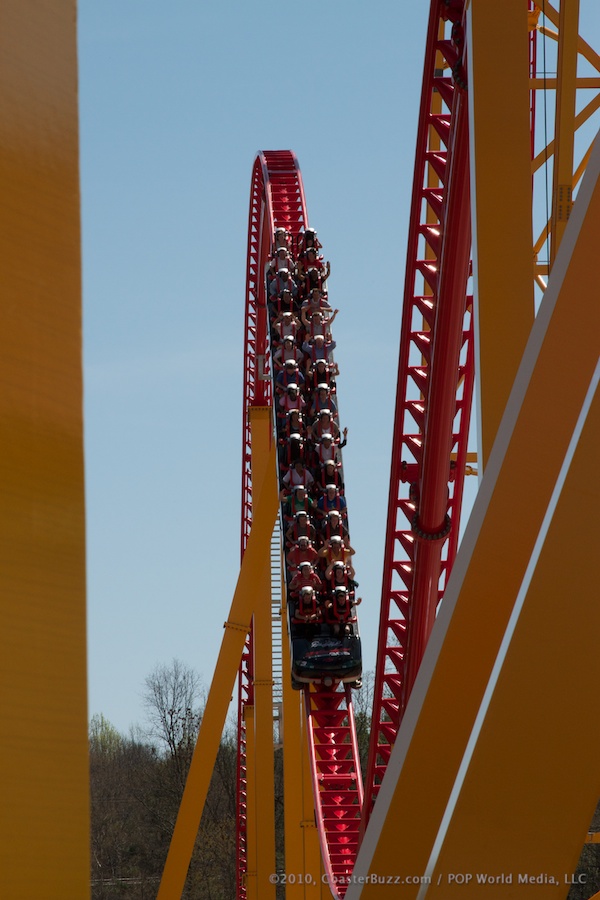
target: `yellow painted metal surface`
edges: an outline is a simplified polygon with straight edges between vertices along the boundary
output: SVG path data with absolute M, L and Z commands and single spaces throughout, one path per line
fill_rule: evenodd
M 260 482 L 257 477 L 253 482 L 253 522 L 223 639 L 201 725 L 157 898 L 161 900 L 179 900 L 183 891 L 204 804 L 239 666 L 254 607 L 256 585 L 261 583 L 269 566 L 271 537 L 277 513 L 278 495 L 276 478 L 267 476 Z M 270 447 L 263 471 L 275 473 L 275 446 L 268 436 L 260 435 L 253 430 L 253 446 Z M 272 428 L 265 417 L 257 427 L 257 431 Z
M 534 318 L 529 105 L 527 21 L 521 0 L 505 0 L 501 16 L 488 0 L 471 0 L 468 11 L 468 61 L 474 286 L 474 310 L 478 411 L 478 439 L 480 471 L 484 471 Z M 506 57 L 501 76 L 495 63 L 501 46 Z
M 596 384 L 595 396 L 571 460 L 565 460 L 565 478 L 546 534 L 543 529 L 531 560 L 533 575 L 525 581 L 516 600 L 523 605 L 513 630 L 506 633 L 507 652 L 497 660 L 498 675 L 487 688 L 484 727 L 473 735 L 473 748 L 464 761 L 464 779 L 456 784 L 457 800 L 448 812 L 449 822 L 432 875 L 433 882 L 447 880 L 440 897 L 464 896 L 464 885 L 448 882 L 448 872 L 466 872 L 492 876 L 486 884 L 486 897 L 505 897 L 508 884 L 521 894 L 539 896 L 539 874 L 543 875 L 544 896 L 563 900 L 574 880 L 581 849 L 581 835 L 593 817 L 600 788 L 600 725 L 597 715 L 588 727 L 595 692 L 584 689 L 592 660 L 596 659 L 600 626 L 597 573 L 597 524 L 600 495 L 598 452 L 600 445 L 600 390 Z M 475 896 L 483 887 L 473 884 L 466 896 Z M 585 741 L 576 731 L 585 722 Z M 535 838 L 544 828 L 544 839 Z
M 78 153 L 76 10 L 74 0 L 56 3 L 27 0 L 0 0 L 0 252 L 1 264 L 0 329 L 0 764 L 2 791 L 0 807 L 0 896 L 15 900 L 81 898 L 89 897 L 89 797 L 86 682 L 85 540 L 82 398 L 80 233 Z
M 284 824 L 285 844 L 285 872 L 305 872 L 304 861 L 303 834 L 301 825 L 303 817 L 302 799 L 302 726 L 301 693 L 292 689 L 290 676 L 291 666 L 286 612 L 282 610 L 283 729 Z M 296 883 L 286 886 L 286 900 L 305 900 L 304 884 Z
M 285 873 L 294 875 L 293 882 L 286 882 L 286 900 L 316 900 L 331 896 L 329 889 L 321 882 L 322 868 L 321 854 L 315 819 L 304 706 L 302 692 L 292 690 L 290 674 L 291 668 L 287 620 L 284 614 L 283 631 L 283 680 L 284 724 L 283 750 L 284 754 L 284 787 Z
M 552 217 L 550 255 L 550 261 L 552 265 L 565 230 L 572 207 L 575 127 L 576 87 L 578 44 L 579 0 L 561 0 L 559 33 L 560 37 L 558 52 L 558 75 L 556 93 L 555 149 L 553 171 Z
M 355 867 L 355 874 L 418 878 L 426 873 L 453 797 L 452 793 L 484 694 L 531 559 L 599 359 L 600 308 L 589 287 L 589 259 L 595 255 L 600 225 L 600 142 L 598 138 L 555 263 L 488 465 Z M 514 819 L 519 803 L 534 798 L 525 821 L 539 820 L 530 833 L 531 859 L 548 874 L 564 864 L 554 840 L 537 841 L 537 835 L 551 831 L 544 816 L 552 802 L 552 823 L 563 816 L 568 825 L 557 827 L 563 851 L 579 850 L 597 798 L 600 719 L 587 716 L 585 742 L 567 712 L 570 702 L 578 711 L 588 682 L 581 671 L 593 656 L 588 641 L 598 635 L 595 550 L 589 545 L 597 531 L 588 509 L 598 507 L 598 426 L 595 406 L 588 428 L 532 581 L 531 608 L 524 607 L 523 629 L 513 652 L 520 663 L 511 668 L 496 721 L 486 733 L 486 747 L 495 742 L 495 769 L 486 757 L 485 773 L 473 781 L 462 821 L 462 843 L 487 851 L 476 835 L 483 817 L 504 849 L 503 867 L 520 865 L 524 834 Z M 425 897 L 422 885 L 406 884 L 351 885 L 346 898 Z M 533 696 L 550 720 L 537 730 L 522 725 Z M 557 776 L 544 803 L 539 802 L 544 768 Z M 518 897 L 540 896 L 537 882 L 518 886 Z M 447 872 L 459 872 L 462 857 L 443 857 Z M 484 871 L 490 856 L 468 857 L 474 871 Z M 474 813 L 477 794 L 491 801 Z M 558 680 L 561 693 L 553 710 L 551 700 Z M 471 898 L 481 887 L 465 889 L 462 896 Z M 522 463 L 534 459 L 535 471 Z M 539 848 L 548 845 L 546 858 Z

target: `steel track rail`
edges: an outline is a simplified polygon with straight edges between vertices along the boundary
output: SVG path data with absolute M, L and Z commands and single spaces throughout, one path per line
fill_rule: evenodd
M 373 714 L 369 754 L 363 828 L 373 807 L 457 549 L 473 385 L 473 358 L 472 305 L 468 290 L 471 236 L 469 201 L 468 128 L 465 87 L 463 0 L 432 0 L 427 38 L 408 241 L 391 470 Z
M 249 412 L 251 406 L 272 406 L 267 319 L 264 272 L 275 227 L 285 226 L 295 238 L 306 223 L 306 207 L 300 171 L 295 155 L 290 151 L 266 151 L 258 154 L 253 165 L 249 208 L 244 326 L 244 366 L 242 432 L 241 557 L 245 551 L 252 522 L 252 478 L 251 457 L 252 441 Z M 245 707 L 253 704 L 253 640 L 251 631 L 248 637 L 238 675 L 237 768 L 237 835 L 237 870 L 236 889 L 239 900 L 246 899 L 247 848 L 247 792 Z
M 286 226 L 295 243 L 301 230 L 308 225 L 305 196 L 298 162 L 291 151 L 265 151 L 257 156 L 253 169 L 249 211 L 245 319 L 241 549 L 243 555 L 252 521 L 251 435 L 247 410 L 252 406 L 272 406 L 267 315 L 264 272 L 275 227 Z M 329 875 L 335 896 L 343 897 L 346 887 L 345 880 L 351 873 L 356 855 L 363 797 L 362 782 L 350 690 L 335 682 L 330 688 L 308 689 L 304 692 L 310 757 L 317 821 L 325 868 Z M 238 853 L 237 896 L 242 900 L 246 897 L 245 874 L 247 870 L 246 741 L 243 707 L 252 702 L 252 641 L 250 635 L 238 677 L 238 720 L 237 841 Z

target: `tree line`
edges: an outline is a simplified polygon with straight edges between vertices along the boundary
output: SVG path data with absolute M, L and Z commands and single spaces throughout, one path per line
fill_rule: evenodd
M 148 728 L 133 727 L 128 736 L 122 735 L 101 715 L 92 717 L 90 727 L 91 833 L 91 880 L 93 900 L 115 900 L 126 897 L 132 900 L 149 900 L 156 897 L 202 716 L 203 698 L 200 679 L 192 670 L 176 660 L 169 666 L 158 666 L 146 679 L 144 697 Z M 223 734 L 183 896 L 192 900 L 228 900 L 235 897 L 235 849 L 237 745 L 233 728 Z
M 200 678 L 193 670 L 175 659 L 169 666 L 158 665 L 146 679 L 143 698 L 146 712 L 146 728 L 133 727 L 125 737 L 102 715 L 94 716 L 90 723 L 91 835 L 91 872 L 92 900 L 155 900 L 199 729 L 205 697 Z M 231 724 L 223 733 L 183 896 L 187 900 L 234 900 L 236 893 L 236 814 L 237 744 L 235 729 Z M 567 900 L 587 900 L 600 889 L 600 844 L 585 845 Z M 365 776 L 373 695 L 373 672 L 366 673 L 363 689 L 354 694 L 355 717 L 362 768 Z M 275 750 L 275 807 L 277 869 L 284 871 L 283 814 L 283 751 Z M 589 828 L 600 832 L 600 805 Z

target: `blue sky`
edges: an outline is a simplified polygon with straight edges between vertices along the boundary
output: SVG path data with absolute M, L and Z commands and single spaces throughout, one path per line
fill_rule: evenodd
M 255 2 L 200 3 L 195 0 L 79 0 L 79 32 L 83 248 L 90 715 L 101 712 L 122 731 L 143 720 L 142 683 L 154 666 L 177 657 L 195 668 L 209 685 L 239 569 L 243 319 L 247 219 L 251 169 L 257 150 L 293 149 L 302 169 L 309 214 L 331 263 L 330 298 L 340 310 L 333 331 L 338 344 L 340 417 L 350 432 L 344 460 L 352 539 L 363 604 L 360 609 L 366 668 L 374 667 L 379 607 L 406 239 L 428 4 L 380 0 L 368 9 L 356 0 L 334 0 L 311 7 Z
M 143 719 L 142 681 L 155 665 L 178 657 L 197 669 L 209 684 L 239 568 L 243 318 L 247 221 L 251 170 L 257 150 L 294 149 L 302 169 L 311 224 L 317 228 L 332 269 L 330 296 L 340 311 L 333 330 L 338 344 L 340 414 L 350 433 L 344 463 L 360 594 L 366 665 L 374 666 L 397 361 L 405 240 L 428 4 L 380 3 L 367 14 L 363 3 L 336 1 L 303 11 L 268 3 L 137 0 L 79 0 L 79 34 L 84 285 L 90 714 L 101 712 L 122 730 Z

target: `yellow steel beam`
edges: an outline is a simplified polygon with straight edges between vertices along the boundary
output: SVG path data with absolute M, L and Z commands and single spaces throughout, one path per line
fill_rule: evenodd
M 522 0 L 505 0 L 500 18 L 487 0 L 472 0 L 468 10 L 469 96 L 474 288 L 474 317 L 476 333 L 476 359 L 478 410 L 478 445 L 481 470 L 485 468 L 534 317 L 529 104 L 528 81 L 528 36 Z M 510 49 L 510 64 L 504 67 L 499 79 L 497 67 L 489 63 L 496 58 L 499 46 Z
M 315 818 L 304 707 L 302 702 L 303 694 L 291 688 L 291 664 L 286 612 L 282 609 L 283 651 L 283 690 L 284 724 L 283 736 L 284 774 L 285 875 L 293 874 L 293 881 L 286 880 L 286 900 L 316 900 L 331 896 L 329 889 L 321 881 L 322 869 L 320 848 Z
M 559 83 L 556 78 L 547 78 L 547 79 L 536 77 L 538 78 L 530 78 L 529 83 L 529 88 L 537 90 L 555 90 Z M 575 85 L 578 90 L 585 89 L 600 89 L 600 77 L 592 78 L 577 78 Z
M 554 155 L 550 255 L 550 265 L 552 266 L 572 208 L 574 152 L 575 114 L 577 68 L 577 55 L 579 12 L 579 0 L 561 0 L 560 8 L 557 85 L 556 96 L 555 135 L 555 151 Z
M 182 893 L 227 713 L 254 607 L 256 585 L 261 583 L 270 560 L 270 541 L 277 513 L 278 497 L 276 477 L 267 474 L 261 484 L 257 479 L 253 483 L 254 498 L 252 526 L 242 564 L 210 690 L 162 878 L 157 900 L 179 900 Z M 264 471 L 275 473 L 275 446 L 272 442 Z M 253 432 L 253 440 L 265 447 L 270 440 Z M 272 428 L 266 419 L 260 423 L 261 430 Z
M 285 873 L 296 873 L 308 871 L 305 867 L 303 836 L 301 825 L 303 819 L 302 796 L 302 724 L 301 693 L 292 689 L 290 676 L 291 666 L 286 612 L 282 609 L 282 659 L 283 681 L 283 749 L 284 801 L 285 865 Z M 304 885 L 300 883 L 286 885 L 286 900 L 304 900 L 305 896 Z
M 0 252 L 2 271 L 0 310 L 0 765 L 2 792 L 0 811 L 0 896 L 13 900 L 89 898 L 89 800 L 86 671 L 85 542 L 82 396 L 80 230 L 79 200 L 76 5 L 73 0 L 56 4 L 31 0 L 0 0 Z
M 291 659 L 285 590 L 282 590 L 282 658 L 283 680 L 283 749 L 284 783 L 285 885 L 286 900 L 320 900 L 332 895 L 321 879 L 323 871 L 314 807 L 305 714 L 302 692 L 293 689 L 291 683 Z
M 598 94 L 581 109 L 574 118 L 574 129 L 577 130 L 600 108 L 600 94 Z M 534 173 L 552 157 L 555 151 L 556 143 L 553 138 L 532 161 L 532 172 Z
M 507 884 L 515 884 L 520 894 L 540 895 L 535 875 L 546 873 L 546 896 L 564 898 L 573 879 L 581 851 L 581 835 L 590 822 L 597 803 L 599 786 L 600 723 L 597 718 L 587 729 L 592 692 L 584 689 L 596 653 L 600 631 L 600 604 L 591 600 L 597 596 L 597 512 L 600 505 L 600 481 L 597 462 L 600 443 L 600 367 L 599 363 L 539 532 L 452 790 L 427 871 L 434 883 L 451 871 L 505 875 L 491 886 L 490 896 L 504 896 Z M 450 882 L 436 896 L 453 896 L 465 888 Z M 576 723 L 586 721 L 585 741 L 576 732 Z M 531 840 L 543 828 L 544 841 Z
M 533 864 L 550 874 L 581 841 L 597 798 L 597 758 L 600 747 L 600 718 L 586 716 L 586 741 L 582 741 L 566 711 L 571 703 L 579 713 L 587 682 L 582 668 L 594 657 L 599 626 L 593 522 L 590 512 L 598 509 L 598 398 L 591 409 L 553 517 L 553 501 L 598 368 L 600 307 L 589 287 L 589 260 L 595 256 L 600 219 L 600 138 L 597 139 L 541 305 L 463 540 L 355 867 L 356 878 L 374 874 L 413 878 L 434 871 L 439 896 L 437 857 L 441 860 L 458 784 L 477 720 L 517 602 L 524 585 L 531 612 L 526 611 L 509 678 L 502 691 L 502 706 L 492 728 L 483 717 L 481 734 L 487 748 L 497 743 L 496 768 L 481 770 L 478 747 L 472 758 L 480 776 L 471 785 L 460 819 L 463 852 L 472 843 L 481 849 L 481 857 L 468 857 L 473 872 L 484 871 L 490 857 L 476 834 L 489 823 L 505 851 L 500 872 L 522 862 L 521 845 L 528 843 Z M 406 884 L 350 885 L 347 900 L 421 897 L 428 886 Z M 533 696 L 549 719 L 543 726 L 535 715 L 537 730 L 526 727 L 521 757 L 519 749 L 524 710 L 530 710 Z M 539 788 L 545 767 L 556 777 L 552 790 L 552 828 L 546 828 L 549 797 L 541 804 Z M 541 863 L 540 842 L 533 839 L 543 829 L 548 836 L 556 826 L 563 851 L 549 840 L 547 862 Z M 477 790 L 488 799 L 492 781 L 496 792 L 481 816 L 473 814 Z M 535 814 L 541 818 L 526 840 L 517 820 L 522 811 L 529 826 Z M 540 895 L 538 883 L 519 884 L 519 896 Z M 532 796 L 532 809 L 525 815 L 517 795 Z M 560 685 L 555 711 L 547 712 L 558 680 Z M 538 554 L 538 538 L 546 530 L 547 538 Z M 447 872 L 460 872 L 455 859 Z M 534 474 L 524 461 L 534 461 Z M 522 775 L 534 772 L 533 783 Z M 501 749 L 509 762 L 505 771 Z M 568 826 L 557 823 L 563 815 Z M 529 650 L 532 663 L 524 663 Z
M 600 72 L 600 55 L 580 36 L 577 41 L 578 53 L 584 57 L 596 70 Z M 559 26 L 560 22 L 560 12 L 556 9 L 546 0 L 543 1 L 543 10 L 544 14 L 555 26 Z M 560 39 L 558 33 L 552 34 L 549 29 L 542 27 L 540 31 L 556 39 Z

